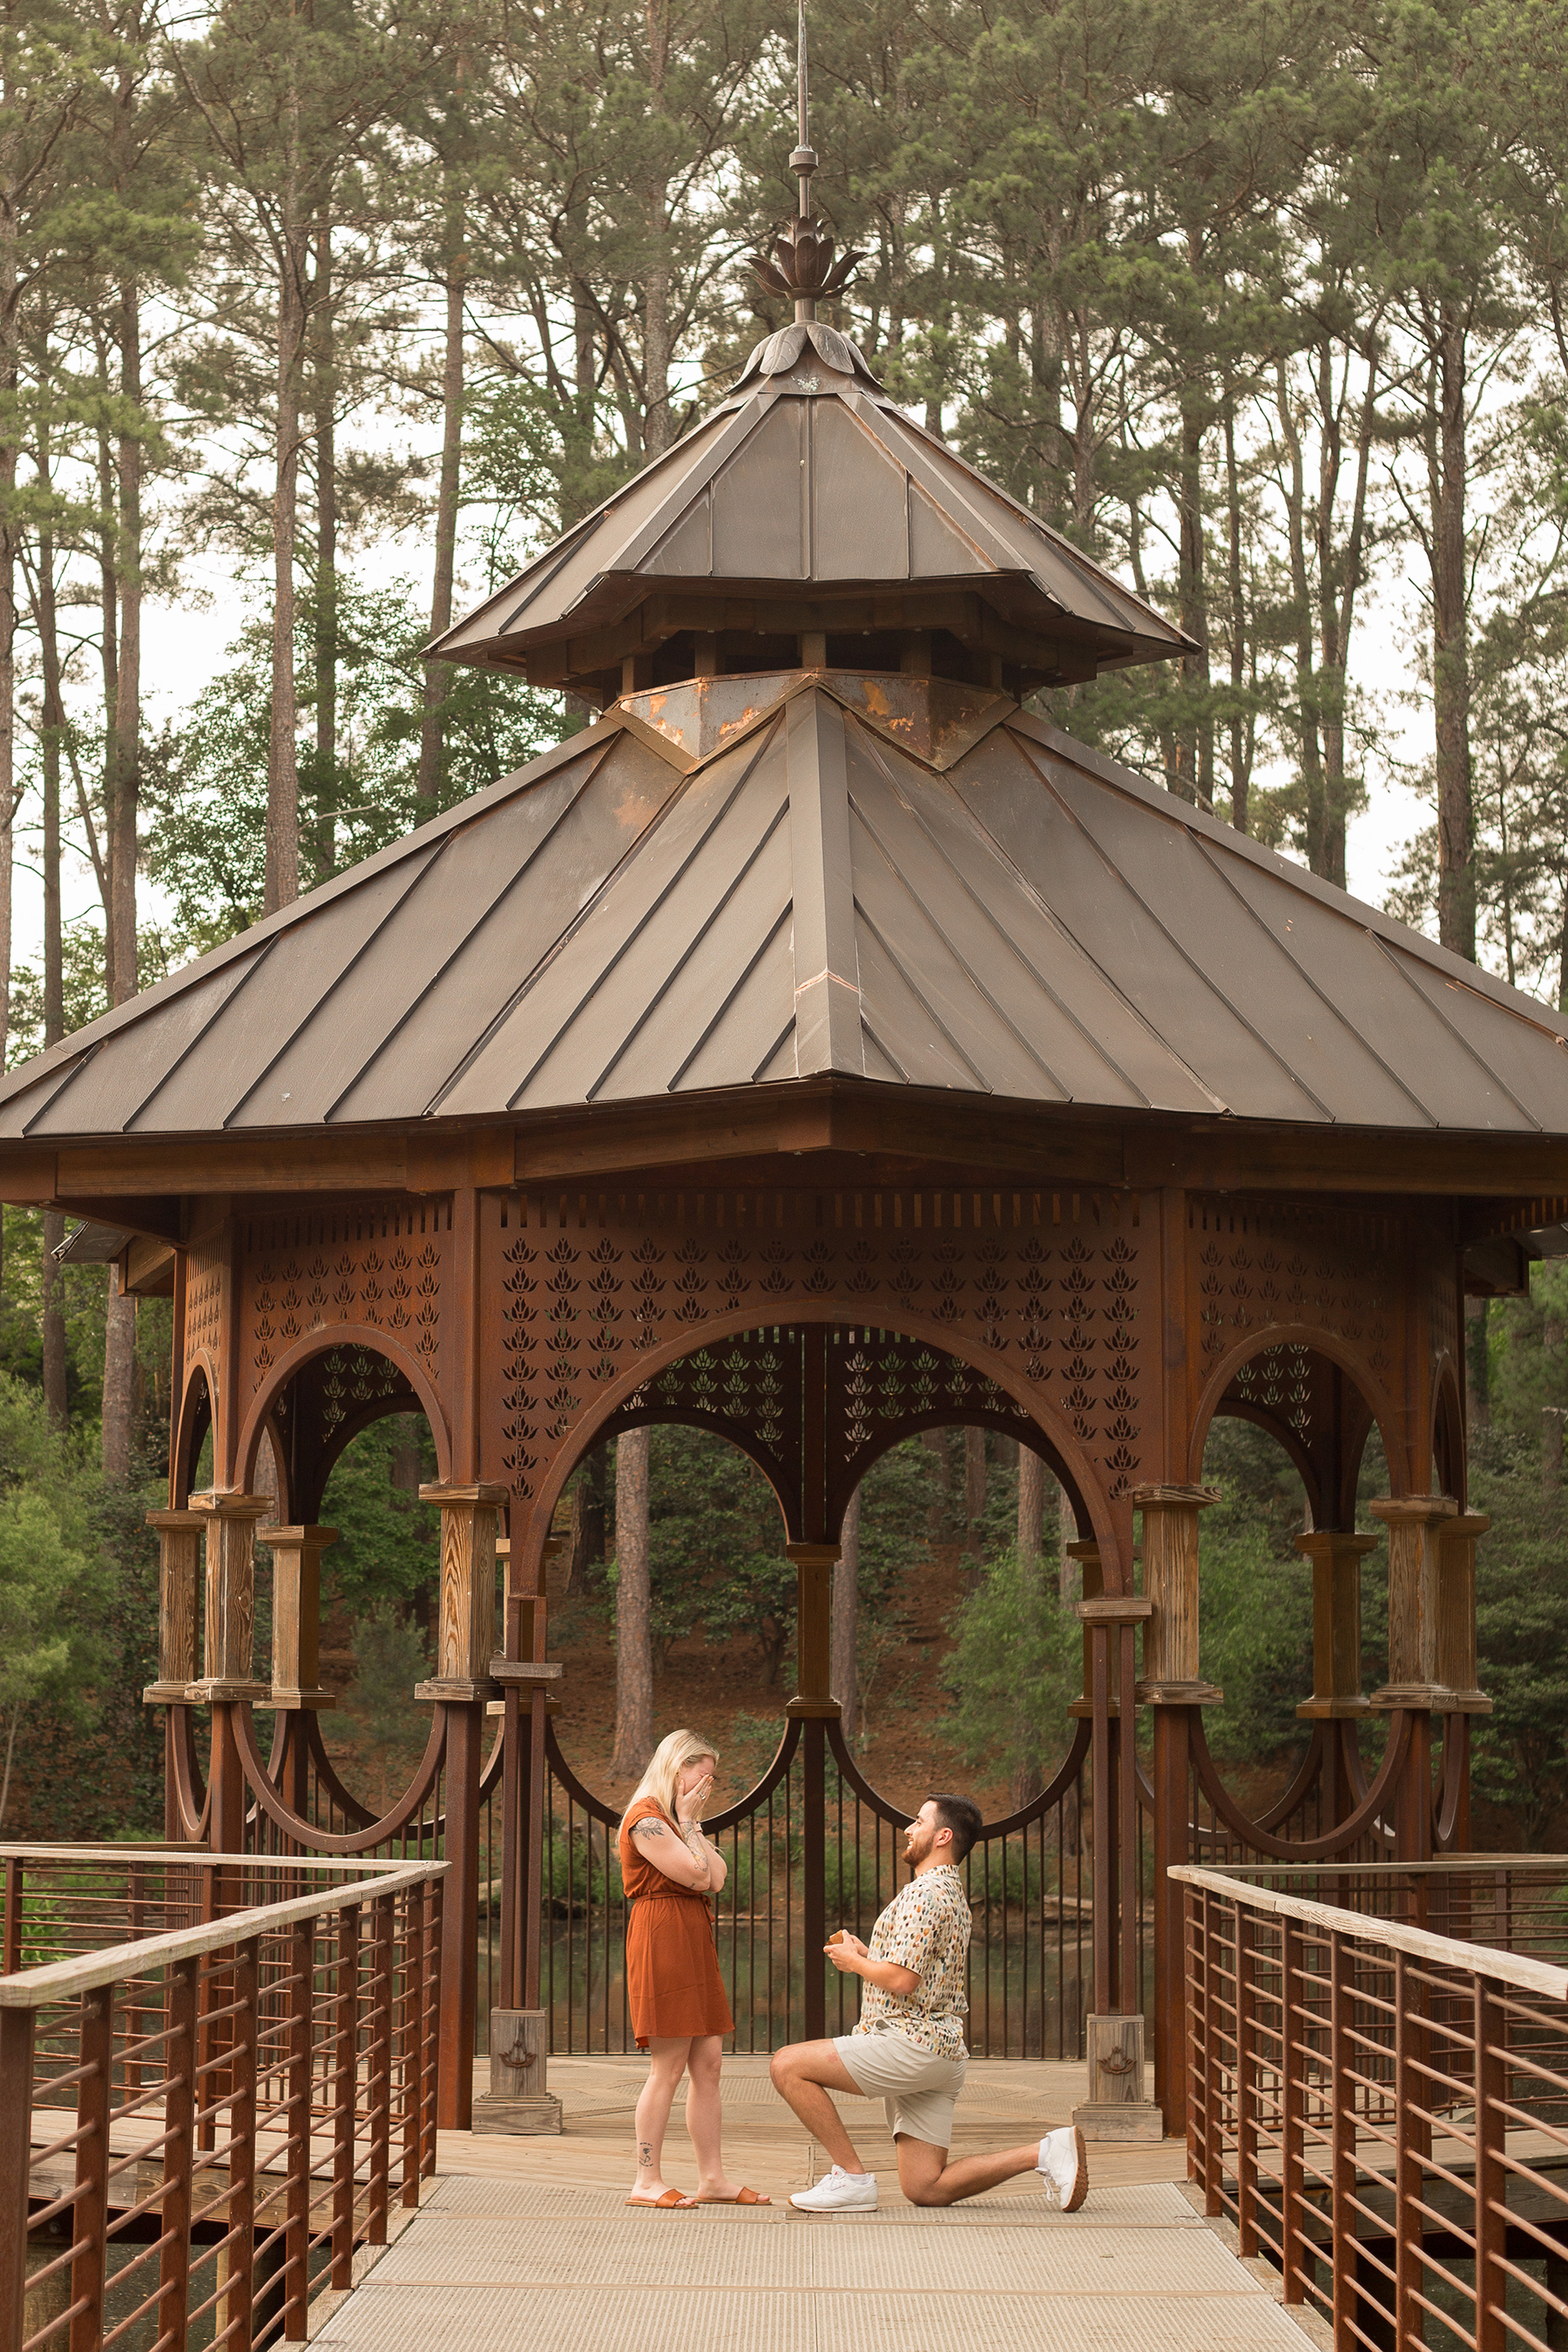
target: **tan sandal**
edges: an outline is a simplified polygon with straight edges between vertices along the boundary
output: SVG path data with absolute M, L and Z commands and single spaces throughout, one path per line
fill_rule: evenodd
M 710 2197 L 700 2197 L 694 2200 L 699 2204 L 716 2205 L 770 2206 L 772 2199 L 743 2185 L 731 2198 Z
M 683 2193 L 673 2188 L 668 2188 L 658 2199 L 647 2199 L 631 2196 L 625 2200 L 627 2206 L 651 2210 L 685 2210 L 693 2208 L 701 2200 Z

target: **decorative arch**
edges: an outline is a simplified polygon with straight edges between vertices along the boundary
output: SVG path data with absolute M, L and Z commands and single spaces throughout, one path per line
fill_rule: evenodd
M 1200 1396 L 1191 1428 L 1188 1476 L 1197 1483 L 1212 1422 L 1221 1411 L 1267 1430 L 1282 1446 L 1301 1474 L 1312 1509 L 1314 1527 L 1353 1525 L 1356 1484 L 1367 1436 L 1374 1425 L 1380 1430 L 1392 1475 L 1406 1455 L 1393 1402 L 1364 1357 L 1338 1336 L 1304 1323 L 1251 1331 L 1216 1361 Z M 1285 1360 L 1266 1384 L 1244 1380 L 1248 1369 L 1278 1354 Z M 1349 1397 L 1329 1374 L 1352 1384 Z
M 173 1454 L 172 1495 L 174 1508 L 183 1508 L 187 1505 L 205 1438 L 215 1423 L 215 1377 L 210 1357 L 204 1349 L 187 1366 Z
M 249 1486 L 263 1429 L 271 1427 L 279 1467 L 289 1487 L 290 1510 L 312 1517 L 331 1468 L 353 1438 L 379 1419 L 414 1410 L 423 1413 L 432 1430 L 441 1479 L 450 1477 L 451 1443 L 440 1401 L 420 1356 L 379 1327 L 358 1322 L 317 1328 L 298 1341 L 271 1365 L 268 1381 L 252 1400 L 242 1424 L 237 1455 L 241 1484 Z M 332 1395 L 325 1374 L 329 1358 L 348 1357 L 342 1394 Z M 386 1380 L 358 1378 L 352 1359 L 375 1358 L 391 1369 Z
M 814 1300 L 780 1307 L 763 1331 L 826 1330 L 888 1335 L 950 1366 L 962 1367 L 969 1386 L 983 1382 L 994 1395 L 915 1404 L 884 1432 L 874 1431 L 868 1420 L 841 1457 L 824 1465 L 828 1516 L 835 1531 L 863 1472 L 892 1444 L 925 1427 L 980 1423 L 1024 1439 L 1046 1458 L 1070 1495 L 1079 1521 L 1101 1546 L 1108 1591 L 1121 1589 L 1125 1575 L 1113 1505 L 1077 1435 L 1038 1394 L 992 1351 L 973 1347 L 936 1318 L 905 1310 L 875 1325 L 832 1304 Z M 790 1433 L 781 1419 L 777 1440 L 748 1429 L 741 1415 L 718 1413 L 689 1398 L 664 1403 L 646 1394 L 664 1374 L 759 1329 L 754 1310 L 715 1318 L 653 1348 L 617 1381 L 605 1386 L 579 1421 L 563 1433 L 531 1500 L 525 1531 L 513 1525 L 526 1574 L 536 1572 L 554 1508 L 574 1470 L 587 1453 L 616 1430 L 665 1421 L 706 1427 L 732 1443 L 754 1463 L 779 1497 L 791 1539 L 802 1539 L 794 1496 L 800 1490 L 790 1466 Z

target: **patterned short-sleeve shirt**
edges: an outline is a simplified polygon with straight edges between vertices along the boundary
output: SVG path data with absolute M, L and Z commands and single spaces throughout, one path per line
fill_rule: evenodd
M 917 1875 L 879 1915 L 868 1945 L 872 1959 L 893 1962 L 915 1972 L 921 1979 L 913 1993 L 901 1998 L 863 1980 L 861 2011 L 855 2032 L 897 2031 L 921 2049 L 952 2061 L 967 2054 L 963 2021 L 969 2007 L 963 1989 L 973 1921 L 958 1870 L 949 1864 Z

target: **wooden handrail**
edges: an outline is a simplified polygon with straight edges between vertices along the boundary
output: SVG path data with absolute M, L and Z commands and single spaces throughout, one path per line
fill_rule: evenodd
M 270 1905 L 250 1907 L 193 1928 L 171 1931 L 82 1957 L 39 1967 L 0 1979 L 0 2009 L 34 2010 L 128 1977 L 135 1977 L 244 1941 L 265 1931 L 352 1906 L 362 1906 L 371 1890 L 382 1897 L 445 1874 L 450 1864 L 440 1861 L 384 1865 L 380 1874 Z M 249 1870 L 263 1859 L 280 1868 L 298 1871 L 306 1858 L 282 1857 L 215 1856 L 195 1866 Z M 185 1854 L 166 1857 L 190 1865 L 192 1858 Z M 67 1849 L 66 1859 L 84 1859 L 81 1849 L 72 1857 Z
M 1172 1879 L 1215 1893 L 1283 1918 L 1294 1919 L 1352 1941 L 1386 1946 L 1387 1949 L 1448 1969 L 1460 1969 L 1553 2000 L 1568 2003 L 1568 1970 L 1522 1955 L 1467 1942 L 1376 1916 L 1360 1913 L 1262 1886 L 1241 1883 L 1236 1874 L 1196 1865 L 1177 1865 L 1170 1870 Z M 1470 1857 L 1469 1868 L 1490 1866 L 1492 1857 Z

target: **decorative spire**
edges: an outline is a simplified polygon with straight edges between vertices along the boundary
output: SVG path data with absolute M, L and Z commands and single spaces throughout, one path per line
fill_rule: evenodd
M 797 47 L 797 143 L 788 161 L 799 182 L 799 216 L 784 227 L 773 244 L 772 257 L 754 257 L 752 267 L 763 287 L 773 295 L 794 299 L 795 321 L 815 321 L 818 299 L 840 293 L 862 253 L 853 249 L 836 261 L 834 243 L 824 222 L 811 212 L 810 182 L 818 160 L 808 141 L 808 74 L 805 0 L 799 0 Z

